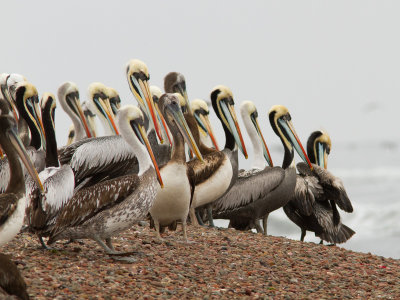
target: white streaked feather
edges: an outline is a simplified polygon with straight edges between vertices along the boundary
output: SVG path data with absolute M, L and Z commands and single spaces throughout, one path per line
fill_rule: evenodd
M 135 154 L 129 144 L 120 136 L 107 136 L 93 139 L 89 142 L 85 143 L 78 147 L 71 160 L 70 165 L 73 170 L 99 168 L 104 165 L 110 164 L 113 162 L 120 161 L 135 157 Z
M 74 173 L 69 165 L 64 165 L 58 168 L 52 167 L 46 169 L 39 173 L 39 178 L 43 184 L 44 190 L 44 195 L 42 203 L 42 210 L 50 214 L 51 214 L 59 210 L 68 200 L 72 198 L 75 186 Z M 36 184 L 33 180 L 29 178 L 26 183 L 28 200 L 26 205 L 30 205 L 32 200 L 32 196 L 35 196 L 34 190 L 38 189 L 37 188 Z

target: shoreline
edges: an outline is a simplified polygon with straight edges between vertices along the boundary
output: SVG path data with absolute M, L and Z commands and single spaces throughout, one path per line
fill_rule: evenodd
M 12 260 L 16 262 L 28 286 L 28 292 L 32 299 L 121 299 L 144 298 L 231 298 L 235 297 L 266 298 L 378 298 L 394 299 L 400 297 L 400 286 L 397 281 L 400 276 L 400 260 L 356 252 L 339 247 L 296 241 L 281 237 L 267 236 L 250 232 L 240 232 L 233 229 L 220 228 L 216 229 L 188 226 L 189 245 L 182 242 L 181 226 L 175 233 L 167 230 L 163 237 L 166 242 L 161 244 L 155 240 L 155 232 L 150 230 L 147 223 L 144 227 L 136 225 L 112 240 L 117 251 L 136 251 L 134 263 L 125 263 L 112 260 L 96 243 L 90 240 L 83 240 L 83 244 L 75 243 L 63 245 L 64 241 L 54 244 L 55 250 L 42 250 L 36 237 L 27 233 L 22 233 L 0 249 L 3 254 L 14 254 Z

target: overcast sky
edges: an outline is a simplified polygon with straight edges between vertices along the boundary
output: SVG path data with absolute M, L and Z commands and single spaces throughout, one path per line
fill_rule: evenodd
M 165 74 L 171 71 L 179 71 L 185 75 L 189 97 L 209 99 L 210 92 L 216 84 L 228 85 L 233 92 L 236 103 L 246 100 L 254 100 L 259 112 L 259 119 L 268 143 L 279 143 L 267 120 L 268 109 L 275 104 L 285 104 L 290 110 L 296 130 L 304 142 L 312 130 L 323 128 L 329 132 L 334 142 L 370 140 L 378 141 L 391 139 L 398 140 L 399 132 L 398 114 L 400 94 L 400 45 L 399 40 L 400 16 L 400 2 L 390 1 L 200 1 L 193 2 L 183 1 L 3 1 L 1 5 L 1 21 L 0 72 L 24 74 L 38 89 L 40 94 L 47 91 L 56 93 L 60 84 L 67 80 L 76 82 L 80 89 L 82 101 L 86 100 L 88 84 L 98 80 L 119 90 L 123 103 L 136 103 L 130 92 L 125 75 L 125 66 L 129 59 L 138 58 L 147 63 L 151 77 L 150 83 L 162 87 Z M 59 105 L 55 116 L 59 145 L 65 144 L 70 121 Z M 213 114 L 212 121 L 222 146 L 224 142 L 221 127 Z

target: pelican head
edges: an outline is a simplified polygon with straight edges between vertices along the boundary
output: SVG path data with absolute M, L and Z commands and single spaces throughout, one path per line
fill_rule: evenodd
M 264 157 L 270 166 L 273 167 L 273 164 L 271 156 L 268 148 L 262 133 L 258 122 L 258 112 L 255 105 L 252 101 L 245 101 L 241 103 L 240 108 L 241 113 L 242 117 L 243 120 L 250 119 L 252 124 L 254 127 L 256 131 L 258 136 L 262 142 L 263 153 Z
M 209 109 L 207 104 L 204 100 L 200 99 L 193 99 L 190 104 L 192 113 L 193 114 L 196 120 L 201 133 L 206 136 L 207 135 L 209 135 L 216 150 L 219 151 L 219 148 L 209 120 Z
M 133 105 L 126 105 L 119 110 L 117 116 L 117 122 L 119 127 L 121 131 L 121 134 L 125 140 L 130 141 L 133 139 L 134 146 L 135 145 L 142 143 L 146 148 L 149 154 L 155 169 L 161 187 L 163 187 L 163 183 L 159 169 L 156 160 L 149 142 L 147 136 L 146 131 L 144 127 L 144 119 L 143 114 L 139 108 Z M 141 173 L 138 174 L 141 175 Z
M 42 120 L 45 118 L 49 118 L 50 119 L 54 129 L 55 127 L 55 121 L 54 123 L 55 118 L 56 100 L 55 96 L 51 93 L 45 92 L 42 96 L 40 103 L 41 108 Z
M 126 69 L 126 73 L 129 85 L 131 91 L 134 95 L 143 111 L 146 112 L 148 119 L 152 122 L 158 137 L 162 144 L 163 140 L 159 124 L 156 117 L 154 104 L 151 95 L 149 86 L 149 82 L 150 76 L 147 67 L 145 63 L 137 59 L 134 59 L 129 61 Z
M 164 81 L 164 89 L 166 93 L 178 93 L 182 95 L 186 103 L 186 107 L 190 106 L 189 105 L 188 97 L 187 95 L 185 78 L 182 73 L 174 72 L 170 72 L 165 76 Z
M 281 139 L 286 147 L 291 153 L 293 156 L 293 146 L 301 158 L 309 165 L 311 170 L 313 169 L 310 161 L 300 141 L 292 123 L 290 114 L 288 110 L 285 106 L 281 105 L 275 105 L 271 107 L 269 113 L 269 117 L 270 123 L 274 131 Z
M 110 87 L 108 87 L 106 95 L 108 96 L 111 108 L 114 115 L 115 117 L 116 115 L 118 110 L 121 106 L 121 101 L 120 97 L 118 93 L 114 88 Z
M 1 127 L 0 133 L 3 137 L 2 138 L 3 141 L 8 141 L 7 145 L 1 145 L 4 147 L 12 147 L 16 152 L 25 166 L 27 170 L 34 180 L 42 193 L 43 191 L 43 186 L 36 170 L 28 155 L 24 146 L 18 135 L 18 132 L 16 120 L 12 117 L 8 115 L 0 115 L 0 129 Z M 13 186 L 9 184 L 5 193 L 12 192 Z
M 97 114 L 93 113 L 90 102 L 86 101 L 82 103 L 82 109 L 87 123 L 92 137 L 96 137 L 97 135 L 97 128 L 95 120 L 96 115 Z
M 211 95 L 211 100 L 213 108 L 218 117 L 221 121 L 225 130 L 226 134 L 229 132 L 225 146 L 233 150 L 234 146 L 234 142 L 239 147 L 246 159 L 248 158 L 247 151 L 243 139 L 234 108 L 234 104 L 233 95 L 231 91 L 228 87 L 222 85 L 218 85 L 212 90 Z M 230 134 L 234 139 L 229 138 Z
M 182 135 L 189 147 L 199 160 L 203 161 L 202 156 L 195 141 L 184 117 L 180 107 L 180 102 L 178 98 L 175 94 L 168 93 L 162 95 L 159 102 L 160 110 L 167 122 L 171 131 L 178 130 Z
M 329 135 L 325 132 L 321 130 L 313 131 L 307 141 L 307 153 L 312 163 L 317 164 L 323 168 L 327 169 L 328 155 L 330 154 L 331 146 L 331 140 Z
M 39 107 L 39 102 L 38 93 L 36 87 L 30 83 L 26 81 L 22 81 L 17 84 L 15 95 L 16 105 L 20 115 L 24 118 L 28 125 L 30 129 L 32 138 L 31 141 L 31 145 L 37 149 L 42 148 L 46 148 L 45 138 L 43 126 L 41 118 L 41 113 Z
M 66 82 L 60 86 L 58 90 L 58 97 L 62 108 L 70 117 L 74 121 L 76 139 L 80 139 L 84 137 L 80 136 L 79 137 L 82 124 L 85 131 L 87 137 L 91 138 L 91 134 L 87 123 L 80 103 L 79 92 L 78 88 L 75 83 L 71 82 Z
M 91 106 L 99 117 L 102 119 L 103 123 L 109 126 L 105 125 L 106 129 L 110 129 L 110 133 L 119 135 L 119 132 L 115 123 L 113 110 L 112 110 L 108 94 L 108 88 L 103 84 L 99 82 L 94 82 L 90 84 L 88 89 L 89 99 Z
M 160 124 L 162 124 L 161 129 L 165 138 L 165 135 L 168 139 L 171 146 L 172 146 L 172 139 L 169 132 L 168 128 L 165 122 L 165 120 L 162 114 L 161 113 L 159 106 L 159 100 L 162 95 L 162 92 L 160 88 L 156 86 L 152 85 L 151 87 L 150 85 L 150 90 L 155 107 L 157 118 Z
M 23 75 L 12 73 L 14 74 L 7 74 L 3 73 L 0 77 L 0 83 L 1 91 L 4 97 L 8 102 L 13 112 L 15 119 L 18 120 L 19 118 L 18 109 L 17 111 L 15 97 L 16 88 L 18 84 L 19 83 L 23 81 L 27 81 L 26 79 Z

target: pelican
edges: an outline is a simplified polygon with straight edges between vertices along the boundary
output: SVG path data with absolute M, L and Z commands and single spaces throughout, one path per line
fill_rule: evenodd
M 173 94 L 163 94 L 159 101 L 159 106 L 165 120 L 171 132 L 173 141 L 173 148 L 170 161 L 160 170 L 165 185 L 163 189 L 158 192 L 153 205 L 149 211 L 154 222 L 157 238 L 162 241 L 160 234 L 160 227 L 168 226 L 178 220 L 182 221 L 183 236 L 185 241 L 187 241 L 186 221 L 188 215 L 191 198 L 193 192 L 188 173 L 190 171 L 186 163 L 185 155 L 184 140 L 188 144 L 200 161 L 202 161 L 202 157 L 185 120 L 181 110 L 177 96 Z
M 89 238 L 94 240 L 110 255 L 117 254 L 111 243 L 111 237 L 129 228 L 136 222 L 146 218 L 150 208 L 153 204 L 158 191 L 163 185 L 159 170 L 145 132 L 143 115 L 137 107 L 129 105 L 120 109 L 117 116 L 117 123 L 122 136 L 135 152 L 139 163 L 139 173 L 119 177 L 99 183 L 95 185 L 81 190 L 74 195 L 62 209 L 48 241 L 49 245 L 60 239 L 76 239 Z
M 88 125 L 84 116 L 80 102 L 78 89 L 75 83 L 70 82 L 66 82 L 60 86 L 58 90 L 58 98 L 62 108 L 68 114 L 71 119 L 73 123 L 75 132 L 74 141 L 79 141 L 85 138 L 90 138 L 91 134 Z
M 25 147 L 37 171 L 43 170 L 45 166 L 45 153 L 44 149 L 45 141 L 43 135 L 43 128 L 40 117 L 40 112 L 38 106 L 38 96 L 36 88 L 30 83 L 25 81 L 18 84 L 15 95 L 16 99 L 16 105 L 19 113 L 19 117 L 25 120 L 30 130 L 31 136 L 30 147 Z M 0 178 L 0 191 L 4 191 L 9 180 L 9 175 L 8 158 L 6 157 L 1 160 Z
M 298 137 L 291 122 L 291 117 L 286 107 L 280 105 L 276 105 L 271 108 L 269 112 L 269 119 L 274 132 L 278 135 L 282 142 L 285 152 L 282 167 L 269 167 L 257 172 L 251 171 L 243 174 L 234 187 L 233 187 L 220 199 L 214 203 L 214 218 L 230 219 L 232 227 L 243 230 L 248 229 L 249 224 L 257 226 L 256 220 L 268 216 L 269 212 L 277 209 L 283 206 L 291 200 L 294 195 L 296 180 L 296 171 L 294 163 L 294 148 L 302 159 L 308 163 L 309 168 L 313 168 Z M 245 105 L 244 109 L 248 111 L 244 119 L 245 124 L 254 123 L 257 132 L 250 133 L 250 136 L 257 134 L 263 140 L 259 130 L 254 107 Z M 266 231 L 266 218 L 264 218 L 264 234 Z M 267 162 L 270 158 L 268 154 Z
M 15 296 L 19 298 L 17 299 L 28 300 L 29 297 L 26 284 L 17 267 L 15 263 L 13 263 L 7 255 L 0 253 L 0 296 L 8 295 L 11 296 Z M 6 298 L 0 297 L 3 299 L 15 299 L 15 297 L 4 297 Z
M 114 88 L 110 87 L 108 87 L 106 96 L 107 95 L 108 96 L 111 108 L 114 115 L 115 117 L 117 114 L 117 113 L 121 106 L 121 100 L 118 93 Z
M 82 102 L 82 109 L 85 117 L 92 137 L 97 137 L 98 133 L 97 132 L 97 128 L 95 120 L 96 115 L 95 115 L 89 107 L 88 102 L 84 102 L 83 104 Z
M 322 131 L 315 131 L 310 136 L 307 142 L 307 152 L 314 168 L 313 172 L 302 163 L 297 164 L 298 171 L 301 173 L 297 177 L 295 198 L 283 207 L 284 211 L 291 221 L 292 221 L 301 228 L 301 236 L 300 240 L 303 241 L 307 231 L 313 231 L 320 239 L 334 244 L 346 242 L 355 232 L 340 221 L 340 216 L 336 206 L 347 212 L 352 212 L 353 208 L 341 180 L 330 173 L 327 169 L 327 161 L 331 146 L 331 141 L 329 135 Z
M 118 135 L 119 133 L 117 128 L 115 124 L 114 115 L 113 109 L 111 108 L 110 101 L 108 95 L 108 88 L 103 84 L 99 82 L 94 82 L 89 85 L 89 99 L 91 107 L 96 114 L 100 119 L 103 125 L 104 131 L 106 136 L 113 135 Z
M 92 137 L 97 137 L 97 128 L 95 120 L 96 115 L 95 115 L 89 107 L 86 101 L 85 103 L 82 103 L 82 110 L 84 114 L 89 130 L 90 133 Z M 75 129 L 73 124 L 71 124 L 68 130 L 68 133 L 67 146 L 72 144 L 74 142 L 75 138 Z
M 209 116 L 209 111 L 207 103 L 201 99 L 196 99 L 190 102 L 190 107 L 191 111 L 195 118 L 197 122 L 198 128 L 200 135 L 200 139 L 201 143 L 210 148 L 213 147 L 219 152 L 219 147 L 212 129 L 208 116 Z
M 169 72 L 164 78 L 164 89 L 166 93 L 177 93 L 181 94 L 184 98 L 186 105 L 186 106 L 189 110 L 189 104 L 188 97 L 186 89 L 186 85 L 185 78 L 182 73 L 176 72 Z M 182 112 L 185 113 L 185 111 Z
M 195 220 L 194 210 L 199 207 L 210 204 L 218 199 L 226 193 L 233 185 L 237 179 L 238 173 L 238 146 L 247 160 L 247 154 L 234 108 L 233 93 L 225 86 L 219 85 L 214 88 L 211 93 L 211 99 L 214 110 L 221 122 L 224 129 L 226 140 L 225 148 L 221 151 L 217 151 L 214 149 L 207 148 L 203 145 L 202 149 L 208 152 L 204 157 L 205 163 L 202 164 L 195 160 L 189 161 L 187 166 L 193 171 L 192 183 L 195 187 L 191 208 L 191 219 Z M 214 226 L 211 211 L 211 207 L 208 208 L 208 220 L 211 226 Z M 198 128 L 194 120 L 194 125 L 198 137 Z
M 20 230 L 23 224 L 26 200 L 25 193 L 25 182 L 20 160 L 23 162 L 27 170 L 39 187 L 40 191 L 43 191 L 43 186 L 33 165 L 21 141 L 18 136 L 17 124 L 14 118 L 8 115 L 0 115 L 0 144 L 7 156 L 9 164 L 10 179 L 7 187 L 4 193 L 0 195 L 0 247 L 12 239 Z
M 61 164 L 69 164 L 73 170 L 75 175 L 75 179 L 77 183 L 100 173 L 108 178 L 125 174 L 132 172 L 137 173 L 138 169 L 136 156 L 129 144 L 120 136 L 107 136 L 93 139 L 87 139 L 83 141 L 76 142 L 60 150 L 59 160 Z M 128 63 L 127 70 L 127 78 L 131 89 L 139 104 L 140 108 L 144 111 L 145 127 L 148 134 L 148 138 L 154 152 L 158 165 L 163 166 L 170 158 L 170 149 L 169 145 L 158 145 L 155 129 L 157 121 L 154 109 L 154 104 L 148 93 L 149 87 L 148 81 L 149 75 L 147 67 L 144 63 L 138 60 L 132 60 Z
M 19 135 L 24 145 L 28 146 L 30 142 L 30 134 L 29 129 L 26 122 L 24 118 L 20 118 L 16 105 L 15 93 L 17 86 L 20 82 L 27 81 L 25 77 L 19 74 L 2 74 L 0 78 L 0 85 L 3 97 L 9 104 L 11 108 L 15 118 L 18 122 L 18 127 Z
M 46 168 L 38 174 L 43 185 L 44 191 L 40 196 L 36 191 L 38 187 L 32 180 L 28 180 L 27 189 L 27 197 L 28 199 L 26 212 L 28 227 L 30 231 L 37 234 L 43 247 L 47 248 L 41 237 L 47 236 L 54 225 L 59 211 L 65 204 L 68 200 L 72 198 L 75 186 L 74 173 L 69 165 L 60 166 L 58 159 L 57 146 L 55 131 L 55 119 L 56 99 L 54 95 L 50 93 L 44 93 L 41 100 L 42 121 L 45 132 L 47 148 L 46 149 Z
M 159 105 L 159 100 L 163 93 L 159 87 L 152 85 L 151 87 L 150 85 L 150 90 L 153 100 L 157 114 L 157 118 L 160 124 L 164 125 L 159 127 L 161 127 L 161 132 L 163 140 L 168 140 L 171 146 L 172 146 L 172 142 L 171 133 L 163 118 L 158 103 Z

